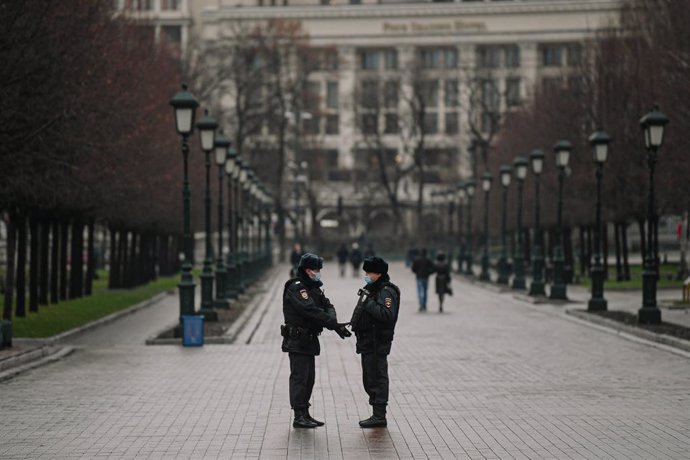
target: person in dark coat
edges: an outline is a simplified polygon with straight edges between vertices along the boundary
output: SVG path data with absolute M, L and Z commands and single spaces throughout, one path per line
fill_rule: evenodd
M 339 265 L 341 278 L 345 276 L 346 269 L 349 253 L 345 244 L 343 242 L 336 253 Z
M 435 270 L 436 274 L 435 281 L 435 291 L 439 299 L 439 312 L 443 313 L 443 303 L 445 295 L 448 294 L 453 295 L 450 287 L 451 275 L 450 277 L 451 268 L 449 262 L 447 261 L 444 253 L 441 252 L 437 254 L 435 265 Z
M 381 257 L 371 257 L 364 260 L 363 269 L 365 273 L 366 286 L 359 291 L 360 298 L 354 311 L 350 324 L 356 335 L 356 352 L 361 355 L 364 388 L 369 398 L 369 403 L 373 408 L 373 416 L 359 422 L 362 428 L 383 427 L 387 425 L 386 411 L 389 395 L 389 382 L 387 358 L 391 351 L 395 328 L 399 313 L 400 299 L 400 289 L 389 280 L 388 265 Z
M 353 269 L 353 276 L 357 277 L 359 274 L 359 268 L 362 262 L 363 258 L 362 253 L 359 247 L 358 243 L 354 242 L 352 246 L 352 250 L 350 253 L 350 261 L 352 265 Z
M 371 243 L 367 245 L 367 248 L 364 253 L 364 258 L 372 257 L 376 255 L 372 244 Z
M 430 275 L 434 273 L 435 269 L 434 263 L 427 257 L 427 249 L 422 248 L 419 257 L 416 258 L 412 264 L 411 270 L 415 273 L 416 277 L 418 297 L 420 306 L 418 311 L 425 312 L 426 310 L 427 300 L 428 282 Z
M 293 250 L 290 256 L 291 269 L 290 272 L 290 278 L 294 278 L 296 276 L 297 270 L 298 265 L 304 252 L 300 244 L 298 243 L 294 243 Z
M 282 344 L 282 351 L 288 353 L 290 365 L 289 393 L 291 406 L 294 411 L 293 428 L 313 428 L 325 424 L 313 418 L 309 413 L 310 401 L 315 379 L 315 356 L 320 355 L 320 345 L 318 337 L 324 328 L 333 330 L 343 339 L 352 335 L 344 325 L 338 323 L 335 309 L 321 288 L 320 274 L 323 263 L 323 258 L 306 252 L 301 258 L 297 268 L 297 277 L 289 280 L 285 285 L 283 295 L 283 311 L 285 324 L 281 326 Z

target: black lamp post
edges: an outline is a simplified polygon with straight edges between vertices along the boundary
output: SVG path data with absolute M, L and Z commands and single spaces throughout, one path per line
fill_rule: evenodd
M 213 309 L 213 253 L 211 223 L 211 201 L 210 182 L 211 152 L 213 151 L 215 142 L 215 132 L 218 125 L 214 118 L 210 116 L 206 110 L 204 115 L 197 123 L 197 128 L 200 133 L 201 148 L 205 153 L 205 166 L 206 170 L 205 181 L 205 194 L 204 198 L 205 210 L 205 255 L 201 277 L 201 308 L 199 313 L 203 315 L 206 320 L 217 321 L 217 314 Z
M 180 294 L 180 320 L 177 334 L 181 336 L 182 316 L 194 314 L 194 307 L 195 285 L 192 274 L 192 259 L 193 243 L 191 234 L 190 211 L 190 194 L 188 172 L 188 162 L 189 150 L 188 139 L 194 128 L 195 113 L 198 103 L 194 96 L 187 91 L 187 85 L 183 83 L 181 91 L 174 95 L 170 102 L 174 109 L 176 127 L 177 131 L 182 137 L 183 171 L 183 233 L 184 259 L 181 269 L 181 280 L 178 286 Z
M 567 300 L 567 286 L 564 279 L 564 267 L 565 263 L 562 238 L 563 233 L 562 224 L 563 190 L 565 175 L 565 170 L 568 164 L 572 147 L 571 143 L 566 140 L 559 140 L 554 147 L 556 162 L 558 169 L 558 183 L 559 185 L 558 192 L 557 224 L 554 251 L 554 272 L 553 283 L 551 287 L 550 294 L 550 299 Z
M 531 152 L 530 158 L 533 172 L 535 176 L 535 209 L 534 242 L 532 254 L 532 271 L 533 277 L 529 292 L 529 296 L 545 296 L 544 275 L 544 260 L 542 254 L 542 237 L 540 225 L 540 176 L 543 171 L 544 159 L 545 155 L 540 149 L 536 149 Z
M 237 203 L 236 212 L 237 218 L 236 222 L 237 238 L 237 256 L 238 288 L 239 293 L 244 293 L 247 286 L 246 232 L 246 200 L 245 191 L 248 178 L 249 167 L 245 161 L 238 156 L 238 176 L 236 193 Z
M 654 175 L 658 149 L 663 144 L 665 127 L 669 120 L 656 106 L 639 121 L 644 133 L 645 144 L 647 151 L 647 158 L 649 173 L 648 205 L 647 216 L 648 227 L 647 232 L 647 241 L 643 272 L 643 303 L 638 313 L 638 322 L 646 324 L 657 324 L 661 322 L 661 312 L 657 306 L 656 293 L 656 287 L 658 273 L 657 266 L 658 261 L 654 235 L 657 233 L 657 221 L 655 205 Z
M 514 263 L 514 269 L 515 275 L 513 279 L 512 288 L 518 290 L 525 290 L 526 288 L 524 259 L 523 254 L 523 236 L 524 234 L 522 222 L 523 200 L 523 194 L 524 182 L 527 175 L 529 163 L 525 157 L 519 156 L 514 159 L 513 164 L 518 186 L 518 204 L 516 222 L 517 242 L 513 259 Z
M 484 246 L 481 264 L 482 266 L 479 279 L 482 281 L 491 281 L 489 270 L 490 261 L 489 256 L 489 195 L 493 178 L 487 170 L 482 177 L 482 188 L 484 192 Z
M 216 268 L 215 272 L 216 278 L 216 299 L 214 303 L 214 307 L 219 308 L 229 308 L 229 303 L 227 300 L 228 289 L 227 284 L 228 272 L 225 263 L 223 253 L 224 244 L 223 235 L 223 180 L 230 142 L 228 138 L 221 132 L 216 135 L 215 144 L 215 160 L 218 167 L 218 208 L 218 251 L 216 261 Z
M 227 189 L 228 197 L 228 218 L 227 222 L 228 228 L 228 240 L 227 269 L 226 298 L 233 299 L 237 297 L 237 278 L 236 253 L 237 249 L 236 244 L 236 204 L 235 183 L 237 179 L 237 153 L 232 147 L 228 151 L 227 159 L 225 165 L 225 170 L 228 180 L 228 185 Z
M 468 207 L 467 234 L 467 247 L 466 268 L 465 275 L 472 276 L 474 275 L 472 267 L 473 261 L 473 247 L 472 224 L 472 201 L 476 187 L 476 183 L 474 179 L 470 179 L 465 183 L 465 188 L 468 198 Z
M 502 249 L 498 264 L 498 273 L 497 284 L 507 285 L 509 282 L 509 269 L 507 257 L 507 204 L 508 190 L 510 185 L 512 174 L 512 168 L 507 165 L 502 165 L 500 169 L 500 177 L 503 188 L 502 219 L 501 231 Z
M 466 201 L 466 191 L 464 185 L 461 181 L 457 186 L 458 210 L 458 241 L 459 245 L 458 266 L 458 273 L 462 273 L 465 260 L 466 243 L 464 240 L 466 235 L 463 235 L 463 227 L 464 219 L 463 212 Z
M 604 291 L 604 270 L 602 265 L 601 242 L 602 232 L 601 205 L 601 192 L 602 186 L 603 166 L 607 159 L 608 150 L 608 146 L 611 140 L 609 135 L 600 130 L 590 136 L 589 141 L 592 148 L 593 158 L 597 166 L 596 173 L 597 186 L 596 205 L 596 228 L 594 253 L 594 263 L 590 271 L 591 283 L 591 297 L 588 303 L 588 311 L 603 311 L 607 309 L 607 302 L 603 295 Z

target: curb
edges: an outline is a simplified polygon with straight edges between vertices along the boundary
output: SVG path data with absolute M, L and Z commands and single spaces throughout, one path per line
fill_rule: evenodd
M 625 334 L 643 339 L 646 341 L 653 342 L 660 344 L 690 353 L 690 341 L 686 341 L 669 335 L 656 333 L 625 324 L 606 318 L 601 317 L 596 315 L 577 310 L 565 310 L 566 314 L 579 319 L 605 328 L 618 335 Z
M 11 379 L 19 374 L 27 371 L 59 360 L 71 354 L 76 348 L 71 346 L 61 347 L 55 347 L 45 346 L 38 349 L 31 350 L 16 356 L 7 359 L 0 362 L 0 382 Z
M 123 310 L 118 311 L 106 316 L 56 335 L 50 337 L 37 339 L 31 338 L 15 338 L 14 341 L 21 344 L 41 346 L 49 346 L 57 344 L 66 339 L 72 338 L 86 332 L 130 314 L 134 313 L 159 301 L 166 296 L 170 294 L 170 291 L 164 291 L 150 298 Z

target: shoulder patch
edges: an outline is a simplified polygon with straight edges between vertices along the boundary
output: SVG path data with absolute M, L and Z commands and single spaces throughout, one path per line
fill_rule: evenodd
M 392 298 L 388 297 L 386 297 L 384 301 L 384 303 L 387 308 L 391 308 L 392 304 Z
M 299 292 L 301 296 L 304 300 L 307 300 L 309 297 L 308 293 L 306 289 L 301 289 Z

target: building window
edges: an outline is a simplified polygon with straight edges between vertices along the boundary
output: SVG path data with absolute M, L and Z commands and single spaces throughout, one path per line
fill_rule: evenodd
M 398 115 L 393 113 L 385 114 L 385 134 L 394 134 L 398 133 L 399 129 L 399 124 Z
M 541 62 L 544 67 L 558 67 L 562 66 L 562 45 L 542 45 L 541 50 Z
M 582 61 L 582 47 L 580 43 L 570 44 L 567 48 L 567 60 L 568 66 L 575 67 L 580 65 Z
M 338 92 L 338 81 L 328 81 L 327 84 L 326 107 L 329 109 L 337 109 L 339 105 Z
M 181 26 L 163 26 L 162 29 L 163 35 L 166 43 L 178 45 L 181 44 L 182 39 L 182 35 Z
M 506 85 L 505 98 L 507 107 L 512 107 L 516 106 L 520 104 L 520 78 L 507 78 L 506 81 Z
M 309 110 L 314 111 L 318 110 L 319 106 L 320 98 L 320 82 L 309 81 L 306 84 L 303 100 L 303 104 L 305 108 Z
M 497 81 L 492 79 L 484 79 L 481 84 L 481 98 L 483 109 L 497 110 L 499 107 L 500 99 L 500 95 Z
M 505 56 L 505 66 L 511 68 L 520 67 L 520 50 L 519 46 L 515 45 L 509 45 L 504 48 Z
M 459 120 L 457 112 L 445 112 L 445 130 L 446 134 L 457 134 L 459 131 Z
M 378 81 L 374 80 L 363 80 L 361 83 L 360 106 L 364 108 L 373 109 L 377 108 L 379 103 L 378 88 Z
M 497 46 L 479 46 L 477 49 L 477 60 L 479 68 L 496 68 L 500 67 L 500 61 L 501 47 Z
M 444 91 L 445 107 L 457 107 L 459 104 L 459 99 L 458 80 L 445 80 Z
M 374 50 L 368 50 L 364 51 L 360 51 L 360 68 L 363 70 L 377 70 L 379 67 L 379 52 Z
M 339 62 L 339 58 L 337 49 L 333 48 L 333 49 L 330 48 L 325 50 L 321 53 L 322 70 L 328 70 L 332 71 L 338 69 Z
M 384 89 L 384 106 L 387 108 L 397 108 L 399 103 L 399 97 L 398 93 L 399 89 L 399 82 L 395 80 L 390 80 L 385 82 Z
M 579 76 L 570 76 L 567 80 L 568 88 L 571 93 L 579 96 L 583 94 L 583 79 Z
M 446 49 L 444 53 L 444 64 L 445 68 L 449 69 L 453 68 L 457 68 L 458 64 L 458 53 L 456 49 Z
M 327 115 L 326 118 L 326 134 L 331 134 L 329 135 L 338 134 L 339 132 L 339 116 L 337 115 Z
M 429 80 L 427 81 L 423 81 L 419 83 L 419 97 L 426 107 L 438 107 L 438 90 L 439 84 L 438 80 Z
M 161 0 L 161 9 L 165 11 L 178 11 L 180 8 L 180 0 Z
M 363 114 L 361 117 L 361 127 L 363 134 L 376 134 L 378 131 L 378 125 L 377 118 L 375 114 Z
M 385 65 L 385 69 L 398 69 L 398 59 L 397 50 L 393 49 L 388 49 L 384 51 Z
M 426 112 L 424 116 L 423 128 L 426 134 L 434 134 L 438 133 L 438 114 L 434 112 Z
M 310 135 L 315 135 L 320 133 L 320 117 L 313 114 L 311 118 L 303 118 L 302 123 L 304 133 Z

